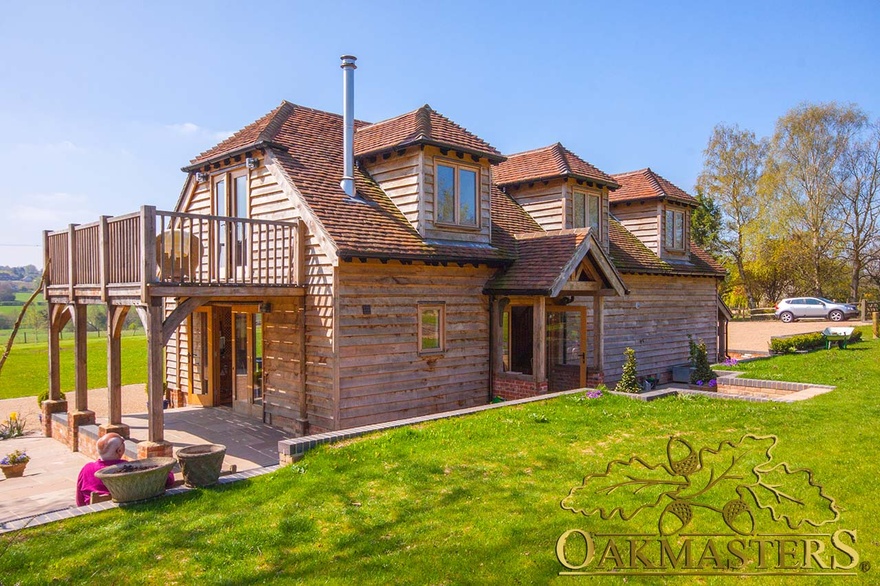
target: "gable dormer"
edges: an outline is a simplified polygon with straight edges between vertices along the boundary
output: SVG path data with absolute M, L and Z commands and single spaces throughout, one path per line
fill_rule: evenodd
M 504 160 L 503 156 L 491 145 L 425 105 L 417 110 L 392 119 L 358 128 L 355 134 L 355 155 L 358 162 L 376 181 L 420 235 L 425 239 L 485 243 L 490 243 L 491 227 L 490 189 L 492 182 L 492 166 Z
M 684 261 L 690 259 L 690 213 L 697 204 L 696 199 L 647 167 L 641 170 L 613 175 L 621 187 L 610 196 L 610 211 L 618 220 L 650 250 L 663 260 Z
M 609 230 L 608 219 L 609 191 L 617 188 L 618 184 L 613 178 L 582 159 L 559 143 L 545 147 L 509 156 L 507 161 L 499 164 L 495 174 L 495 183 L 515 199 L 534 219 L 543 228 L 548 231 L 576 228 L 591 228 L 594 236 L 606 252 L 609 248 Z

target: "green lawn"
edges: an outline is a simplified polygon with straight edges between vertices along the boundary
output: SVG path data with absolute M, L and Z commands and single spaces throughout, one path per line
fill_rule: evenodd
M 868 340 L 843 349 L 780 357 L 743 366 L 754 375 L 839 385 L 835 391 L 798 404 L 756 403 L 694 397 L 671 398 L 645 403 L 608 395 L 591 401 L 572 396 L 372 435 L 346 444 L 317 448 L 298 464 L 252 480 L 42 526 L 1 538 L 0 575 L 5 583 L 226 584 L 289 583 L 344 584 L 506 584 L 581 583 L 575 578 L 557 575 L 563 568 L 554 555 L 557 540 L 565 531 L 576 528 L 595 533 L 657 533 L 659 511 L 647 510 L 627 522 L 571 513 L 559 505 L 588 475 L 604 471 L 609 461 L 639 455 L 652 465 L 667 462 L 666 448 L 671 436 L 685 437 L 696 448 L 738 441 L 745 434 L 778 436 L 772 459 L 790 463 L 793 495 L 803 495 L 816 519 L 823 511 L 817 493 L 835 498 L 840 520 L 819 530 L 856 529 L 861 560 L 876 563 L 880 558 L 880 501 L 876 484 L 880 471 L 880 405 L 875 387 L 880 377 L 880 342 Z M 864 573 L 857 566 L 849 579 L 783 576 L 752 578 L 750 584 L 876 584 L 880 567 Z M 731 577 L 668 577 L 667 584 L 732 584 Z M 717 528 L 717 518 L 707 509 L 695 509 L 693 529 Z M 780 531 L 765 511 L 755 510 L 756 529 Z M 803 489 L 806 476 L 799 468 L 808 467 L 824 493 Z M 620 575 L 583 579 L 588 584 L 623 584 Z M 619 496 L 625 508 L 634 506 L 645 495 L 636 492 Z M 656 584 L 660 578 L 627 577 L 627 584 Z M 705 453 L 702 470 L 689 478 L 705 473 L 711 454 Z M 595 499 L 582 499 L 578 506 L 591 506 Z
M 16 341 L 0 376 L 0 399 L 37 395 L 44 391 L 48 384 L 48 352 L 46 343 L 20 344 Z M 131 336 L 127 334 L 122 337 L 122 384 L 145 383 L 147 377 L 146 336 Z M 88 376 L 89 388 L 107 387 L 107 377 L 106 338 L 90 338 L 88 342 Z M 74 390 L 74 355 L 72 335 L 65 335 L 65 339 L 60 342 L 61 376 L 62 391 Z

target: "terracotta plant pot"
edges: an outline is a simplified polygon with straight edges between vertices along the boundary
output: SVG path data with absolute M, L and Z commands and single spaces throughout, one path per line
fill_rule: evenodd
M 10 478 L 22 477 L 25 469 L 27 465 L 26 461 L 25 463 L 12 464 L 0 466 L 2 469 L 4 475 L 7 479 Z
M 226 451 L 226 446 L 217 444 L 206 444 L 186 447 L 177 451 L 177 456 L 186 486 L 193 487 L 205 487 L 215 484 L 219 478 Z
M 151 498 L 163 494 L 169 472 L 176 462 L 174 458 L 159 457 L 131 461 L 107 467 L 96 472 L 95 476 L 105 484 L 114 502 L 121 503 L 136 501 Z

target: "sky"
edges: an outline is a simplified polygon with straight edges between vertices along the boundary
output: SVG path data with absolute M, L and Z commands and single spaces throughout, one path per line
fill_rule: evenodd
M 716 123 L 735 124 L 764 136 L 771 135 L 777 118 L 803 102 L 855 103 L 876 119 L 880 111 L 880 1 L 599 2 L 353 2 L 315 1 L 187 2 L 57 2 L 0 0 L 0 154 L 7 162 L 6 179 L 0 183 L 0 265 L 42 264 L 42 231 L 134 211 L 144 204 L 172 210 L 186 177 L 179 169 L 202 151 L 286 101 L 338 113 L 342 110 L 340 54 L 356 54 L 355 114 L 359 120 L 381 121 L 427 104 L 508 154 L 559 142 L 607 173 L 616 173 L 649 167 L 691 193 L 703 162 L 702 152 Z

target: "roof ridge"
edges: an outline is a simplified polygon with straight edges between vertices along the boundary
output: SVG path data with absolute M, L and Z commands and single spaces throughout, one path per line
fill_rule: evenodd
M 283 125 L 297 106 L 294 104 L 283 99 L 282 102 L 276 110 L 271 119 L 266 126 L 258 136 L 256 142 L 274 142 L 275 138 Z
M 566 148 L 558 140 L 553 147 L 554 154 L 560 169 L 561 174 L 566 175 L 571 175 L 573 172 L 567 155 L 569 154 Z
M 647 172 L 653 173 L 649 166 L 641 169 L 630 171 L 611 174 L 612 177 L 616 177 L 621 176 L 639 174 L 643 174 Z
M 427 139 L 432 137 L 432 130 L 431 115 L 433 111 L 431 107 L 427 104 L 425 104 L 416 111 L 416 128 L 417 132 L 422 138 Z
M 525 151 L 523 151 L 507 155 L 504 155 L 509 158 L 522 156 L 532 154 L 540 151 L 544 151 L 549 150 L 555 147 L 555 145 L 560 143 L 556 143 L 552 144 Z

